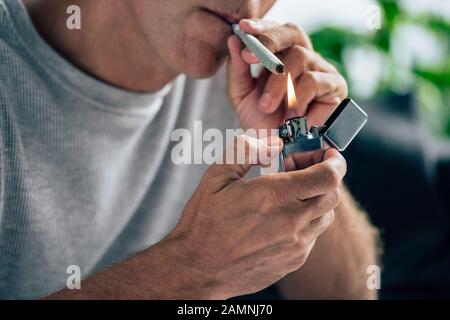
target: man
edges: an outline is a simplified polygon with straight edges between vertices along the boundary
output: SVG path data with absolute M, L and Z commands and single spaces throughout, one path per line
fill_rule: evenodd
M 260 20 L 275 0 L 60 0 L 1 0 L 0 31 L 1 176 L 0 295 L 4 298 L 32 298 L 54 293 L 50 298 L 112 299 L 117 298 L 227 298 L 256 292 L 276 282 L 285 298 L 375 298 L 375 293 L 366 287 L 366 267 L 377 263 L 375 232 L 340 185 L 346 169 L 345 161 L 337 151 L 328 149 L 321 162 L 302 170 L 292 163 L 290 172 L 244 180 L 250 164 L 214 164 L 205 173 L 202 166 L 176 166 L 170 159 L 170 134 L 176 128 L 192 128 L 193 120 L 202 120 L 205 127 L 228 128 L 234 125 L 228 112 L 220 68 L 228 55 L 228 94 L 242 128 L 276 128 L 288 115 L 284 107 L 285 81 L 264 71 L 257 80 L 250 76 L 250 64 L 257 62 L 256 57 L 242 48 L 238 39 L 231 35 L 229 22 L 240 21 L 242 29 L 257 36 L 271 50 L 280 55 L 293 77 L 299 98 L 296 114 L 307 114 L 312 125 L 323 122 L 347 93 L 345 82 L 332 66 L 315 53 L 307 36 L 293 24 L 282 25 Z M 81 31 L 66 28 L 67 9 L 72 3 L 81 7 Z M 84 278 L 80 290 L 63 289 L 70 274 L 71 266 L 79 267 Z M 264 139 L 256 142 L 269 150 L 272 158 L 280 152 L 281 144 L 277 139 Z M 242 136 L 236 139 L 253 146 L 254 138 Z M 207 78 L 217 74 L 213 80 L 193 81 L 185 78 Z

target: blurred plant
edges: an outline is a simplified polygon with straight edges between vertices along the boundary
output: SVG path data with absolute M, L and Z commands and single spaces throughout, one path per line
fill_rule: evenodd
M 450 22 L 443 16 L 431 13 L 411 14 L 398 1 L 384 0 L 377 0 L 383 16 L 383 21 L 381 29 L 362 34 L 349 29 L 338 27 L 325 27 L 312 33 L 311 37 L 315 47 L 323 56 L 332 61 L 349 81 L 350 89 L 355 94 L 367 98 L 381 94 L 415 93 L 419 107 L 420 114 L 427 122 L 434 133 L 450 137 Z M 359 78 L 354 75 L 353 64 L 358 57 L 366 59 L 363 67 L 367 71 Z M 359 79 L 370 77 L 375 79 L 372 90 L 364 90 L 359 87 Z M 405 44 L 405 40 L 409 40 L 409 47 Z M 368 56 L 373 63 L 367 63 Z

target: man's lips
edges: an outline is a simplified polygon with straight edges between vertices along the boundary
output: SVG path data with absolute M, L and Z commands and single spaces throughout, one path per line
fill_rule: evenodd
M 237 16 L 232 14 L 219 11 L 215 10 L 212 10 L 205 8 L 205 11 L 216 16 L 220 18 L 225 22 L 230 25 L 239 21 L 240 19 L 241 18 Z

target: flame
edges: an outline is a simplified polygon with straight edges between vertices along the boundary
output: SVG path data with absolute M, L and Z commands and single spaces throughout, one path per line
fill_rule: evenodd
M 290 73 L 288 74 L 287 83 L 287 91 L 288 103 L 288 107 L 289 109 L 293 108 L 297 106 L 297 100 L 295 92 L 295 90 Z

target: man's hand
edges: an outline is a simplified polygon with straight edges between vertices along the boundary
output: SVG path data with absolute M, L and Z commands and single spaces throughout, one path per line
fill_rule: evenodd
M 346 163 L 342 156 L 334 150 L 327 151 L 323 162 L 302 170 L 248 179 L 243 178 L 254 163 L 264 165 L 279 154 L 282 148 L 282 141 L 276 137 L 260 140 L 240 135 L 224 155 L 225 160 L 231 151 L 240 156 L 243 164 L 214 164 L 208 169 L 194 194 L 185 207 L 180 221 L 172 232 L 160 242 L 128 259 L 90 277 L 83 281 L 82 290 L 63 290 L 48 297 L 54 299 L 222 299 L 256 292 L 274 283 L 286 275 L 300 268 L 305 262 L 318 237 L 330 226 L 334 218 L 333 209 L 338 205 L 340 198 L 339 186 L 346 171 Z
M 185 274 L 196 275 L 191 284 L 201 292 L 206 290 L 210 294 L 200 295 L 215 298 L 226 298 L 255 292 L 264 288 L 277 281 L 289 273 L 299 269 L 305 262 L 318 236 L 328 228 L 334 219 L 333 209 L 338 205 L 340 197 L 339 186 L 346 171 L 346 162 L 336 150 L 328 150 L 323 161 L 304 170 L 259 177 L 247 180 L 243 178 L 252 166 L 245 164 L 215 164 L 207 170 L 198 188 L 185 208 L 179 224 L 166 240 L 178 247 L 179 257 L 178 261 L 189 261 L 180 266 Z M 255 147 L 269 148 L 270 157 L 276 157 L 281 149 L 281 142 L 278 138 L 268 143 L 245 136 L 241 136 L 236 139 L 237 145 L 245 145 L 247 150 L 254 151 Z
M 272 74 L 264 69 L 258 79 L 251 78 L 250 69 L 250 64 L 258 63 L 258 59 L 246 48 L 244 49 L 238 37 L 234 35 L 229 38 L 228 43 L 230 54 L 230 60 L 228 64 L 228 94 L 244 129 L 255 128 L 273 129 L 279 126 L 286 118 L 296 116 L 307 116 L 309 125 L 321 125 L 330 116 L 341 100 L 347 96 L 347 87 L 346 82 L 336 69 L 313 50 L 311 43 L 307 35 L 295 25 L 290 23 L 283 25 L 263 20 L 253 19 L 244 19 L 240 21 L 240 28 L 246 32 L 255 35 L 268 49 L 277 54 L 286 65 L 287 71 L 291 74 L 297 94 L 298 104 L 296 109 L 288 110 L 284 100 L 286 96 L 287 84 L 286 76 Z

